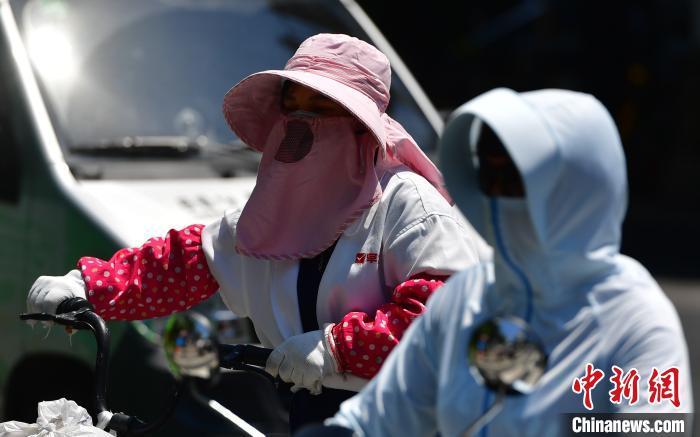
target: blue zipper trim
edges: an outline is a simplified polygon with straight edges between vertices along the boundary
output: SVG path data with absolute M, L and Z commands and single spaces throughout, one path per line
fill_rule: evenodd
M 526 301 L 525 320 L 528 324 L 531 322 L 533 306 L 533 290 L 529 281 L 524 273 L 513 261 L 507 251 L 505 246 L 499 225 L 499 211 L 496 198 L 489 198 L 490 203 L 492 224 L 494 231 L 498 249 L 501 253 L 506 264 L 514 271 L 525 287 L 526 293 Z
M 485 414 L 488 409 L 491 402 L 492 393 L 491 391 L 487 389 L 485 393 L 484 400 L 482 407 L 482 415 Z M 480 433 L 480 437 L 488 437 L 488 430 L 489 424 L 487 423 L 482 429 Z

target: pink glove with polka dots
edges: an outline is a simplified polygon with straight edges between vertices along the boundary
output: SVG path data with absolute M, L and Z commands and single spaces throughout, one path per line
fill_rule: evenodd
M 378 371 L 391 350 L 395 347 L 410 323 L 425 311 L 425 305 L 429 297 L 443 284 L 447 277 L 424 274 L 418 274 L 395 287 L 390 301 L 380 306 L 376 311 L 373 319 L 369 314 L 362 312 L 350 312 L 331 330 L 339 363 L 345 375 L 351 374 L 364 378 L 372 378 Z

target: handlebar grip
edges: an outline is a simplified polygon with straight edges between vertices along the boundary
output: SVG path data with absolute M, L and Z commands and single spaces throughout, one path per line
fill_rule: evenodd
M 226 344 L 218 344 L 220 363 L 220 367 L 231 369 L 246 369 L 253 370 L 249 366 L 264 367 L 268 358 L 272 351 L 271 349 L 264 348 L 246 344 L 238 344 L 234 345 Z
M 265 367 L 268 357 L 272 353 L 272 349 L 265 348 L 251 345 L 243 345 L 243 354 L 242 361 L 248 364 L 260 367 Z
M 67 313 L 83 309 L 87 309 L 94 312 L 94 306 L 90 302 L 85 299 L 78 297 L 73 297 L 65 300 L 61 302 L 58 306 L 56 310 L 56 314 L 60 314 Z

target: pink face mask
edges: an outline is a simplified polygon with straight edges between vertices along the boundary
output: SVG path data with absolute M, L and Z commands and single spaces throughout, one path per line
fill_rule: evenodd
M 332 245 L 348 226 L 381 197 L 381 190 L 374 168 L 374 153 L 377 147 L 371 136 L 352 117 L 314 117 L 306 114 L 282 116 L 272 128 L 264 148 L 255 188 L 238 221 L 236 250 L 241 254 L 264 259 L 295 259 L 313 257 Z

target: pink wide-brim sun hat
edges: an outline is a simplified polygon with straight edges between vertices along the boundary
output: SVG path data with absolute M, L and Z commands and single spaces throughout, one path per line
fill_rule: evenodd
M 313 89 L 336 102 L 366 126 L 376 139 L 384 152 L 387 138 L 382 115 L 388 106 L 391 77 L 390 64 L 385 55 L 371 45 L 356 38 L 340 34 L 318 34 L 305 40 L 287 63 L 284 70 L 268 70 L 250 75 L 231 88 L 224 97 L 223 110 L 226 121 L 240 139 L 254 149 L 262 151 L 269 132 L 282 115 L 281 102 L 281 91 L 283 79 L 287 79 Z

